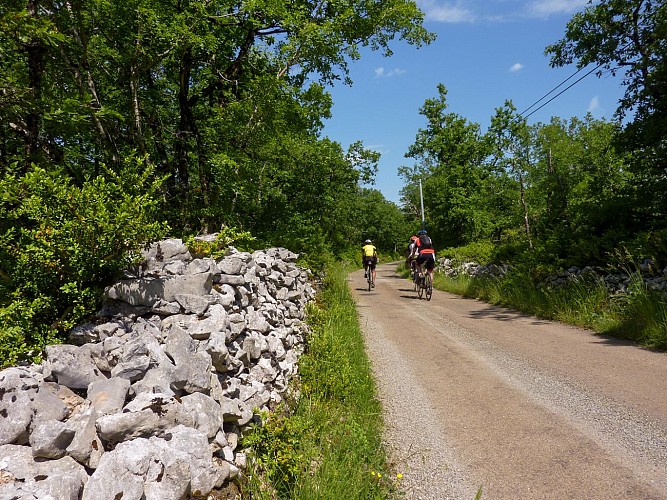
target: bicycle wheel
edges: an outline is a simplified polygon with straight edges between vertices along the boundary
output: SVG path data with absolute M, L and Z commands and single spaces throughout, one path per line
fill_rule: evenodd
M 426 278 L 423 277 L 419 278 L 419 282 L 417 286 L 418 288 L 417 290 L 419 299 L 421 299 L 423 296 L 425 288 L 425 279 Z
M 413 271 L 412 281 L 413 283 L 413 291 L 417 291 L 418 283 L 418 273 L 415 271 Z
M 432 277 L 430 273 L 427 273 L 426 278 L 426 291 L 425 289 L 426 294 L 426 298 L 429 302 L 431 300 L 433 288 Z
M 370 268 L 367 275 L 368 292 L 369 291 L 370 293 L 372 286 L 372 276 Z

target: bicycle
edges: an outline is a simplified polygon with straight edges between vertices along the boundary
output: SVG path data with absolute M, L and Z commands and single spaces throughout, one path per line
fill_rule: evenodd
M 432 297 L 433 289 L 433 281 L 432 274 L 428 272 L 427 271 L 425 278 L 425 293 L 427 301 L 430 301 Z
M 427 272 L 418 278 L 417 291 L 420 300 L 425 294 L 428 301 L 430 301 L 432 297 L 433 287 L 432 278 L 431 273 Z
M 420 284 L 420 275 L 416 267 L 414 268 L 413 269 L 413 280 L 412 278 L 413 284 L 413 291 L 418 291 Z
M 374 285 L 372 277 L 372 271 L 369 265 L 366 273 L 367 277 L 368 291 L 370 292 Z

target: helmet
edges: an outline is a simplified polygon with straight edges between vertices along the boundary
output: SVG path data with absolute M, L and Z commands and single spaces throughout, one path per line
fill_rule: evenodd
M 366 238 L 365 243 L 370 244 L 371 242 L 371 240 L 369 239 L 367 239 Z
M 427 231 L 424 229 L 420 230 L 418 232 L 419 235 L 423 235 L 427 234 Z

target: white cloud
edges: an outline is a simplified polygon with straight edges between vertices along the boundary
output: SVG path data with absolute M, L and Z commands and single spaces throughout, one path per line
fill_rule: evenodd
M 588 4 L 588 0 L 533 0 L 528 5 L 528 11 L 530 15 L 541 17 L 547 17 L 553 14 L 570 14 L 581 10 Z
M 600 104 L 598 96 L 594 96 L 591 100 L 588 107 L 587 112 L 594 113 L 600 109 Z
M 374 70 L 375 78 L 381 78 L 385 77 L 387 78 L 399 75 L 406 73 L 405 69 L 395 68 L 387 71 L 384 67 L 379 67 Z
M 450 23 L 470 23 L 475 21 L 476 17 L 473 11 L 466 7 L 464 2 L 460 0 L 453 2 L 441 2 L 437 0 L 418 0 L 418 5 L 425 15 L 426 20 Z
M 520 63 L 516 63 L 510 67 L 509 71 L 513 73 L 517 72 L 523 69 L 524 67 L 524 65 Z
M 391 150 L 387 148 L 384 144 L 370 144 L 372 145 L 365 146 L 365 148 L 382 154 L 385 154 L 391 151 Z

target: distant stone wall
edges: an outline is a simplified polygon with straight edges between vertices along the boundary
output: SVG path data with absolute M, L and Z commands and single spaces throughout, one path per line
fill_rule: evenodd
M 81 325 L 72 332 L 73 345 L 49 345 L 42 365 L 9 368 L 0 372 L 0 498 L 109 499 L 184 499 L 206 494 L 234 479 L 245 464 L 245 456 L 236 446 L 246 426 L 256 418 L 254 410 L 266 410 L 279 401 L 297 367 L 307 331 L 304 316 L 306 304 L 314 298 L 310 273 L 295 266 L 297 255 L 281 247 L 246 254 L 232 248 L 223 259 L 193 258 L 181 240 L 172 239 L 153 244 L 145 254 L 145 262 L 105 291 L 105 301 L 97 322 Z
M 548 276 L 540 286 L 555 288 L 563 286 L 575 280 L 584 279 L 595 280 L 604 284 L 611 294 L 627 294 L 630 286 L 636 278 L 627 273 L 613 272 L 602 267 L 590 266 L 582 268 L 572 266 L 562 272 L 552 276 Z M 500 265 L 490 264 L 484 265 L 474 262 L 469 262 L 454 266 L 451 259 L 443 258 L 438 260 L 436 269 L 451 277 L 455 277 L 461 274 L 477 277 L 503 278 L 511 267 L 506 264 Z M 642 278 L 647 288 L 654 291 L 667 294 L 667 267 L 659 269 L 652 260 L 648 259 L 639 264 L 638 273 Z

